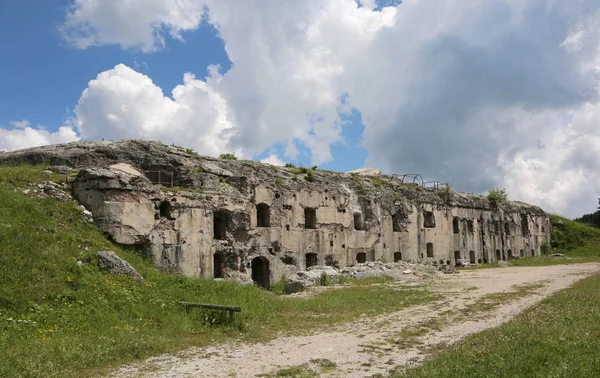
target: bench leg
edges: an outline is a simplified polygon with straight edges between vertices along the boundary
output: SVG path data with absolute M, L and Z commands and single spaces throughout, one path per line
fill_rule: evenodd
M 233 311 L 229 311 L 229 316 L 230 322 L 233 322 L 234 318 L 234 313 Z

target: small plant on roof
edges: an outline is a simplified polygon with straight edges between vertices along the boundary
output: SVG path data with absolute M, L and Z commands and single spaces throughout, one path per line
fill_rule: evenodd
M 238 160 L 237 156 L 233 153 L 224 153 L 219 156 L 220 159 L 229 160 Z
M 500 189 L 501 188 L 492 188 L 494 189 L 490 189 L 487 195 L 487 199 L 489 200 L 492 205 L 496 206 L 507 201 L 507 196 L 506 192 L 504 188 Z

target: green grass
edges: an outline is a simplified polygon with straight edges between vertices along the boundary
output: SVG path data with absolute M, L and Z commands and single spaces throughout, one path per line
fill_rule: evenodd
M 283 333 L 298 334 L 325 328 L 329 325 L 359 319 L 362 314 L 372 316 L 390 312 L 438 298 L 426 290 L 400 289 L 385 284 L 385 279 L 360 280 L 345 288 L 325 291 L 305 299 L 282 297 L 253 286 L 241 286 L 234 283 L 191 278 L 161 273 L 134 251 L 125 249 L 111 243 L 95 225 L 86 222 L 74 202 L 60 203 L 52 199 L 38 200 L 12 190 L 15 185 L 23 186 L 45 179 L 41 167 L 17 168 L 0 168 L 0 347 L 3 352 L 0 367 L 0 377 L 94 376 L 106 372 L 106 368 L 166 352 L 174 352 L 189 346 L 200 346 L 235 338 L 252 341 L 268 340 Z M 100 250 L 112 250 L 132 264 L 147 279 L 142 286 L 128 277 L 117 277 L 98 270 L 96 254 Z M 179 300 L 241 306 L 243 310 L 232 325 L 227 322 L 227 314 L 194 310 L 188 314 L 176 305 Z M 61 177 L 53 177 L 54 181 L 60 181 Z
M 429 359 L 420 367 L 404 372 L 402 368 L 398 368 L 389 376 L 394 377 L 504 377 L 600 377 L 600 289 L 600 274 L 585 279 L 553 296 L 546 299 L 536 306 L 526 311 L 508 323 L 498 328 L 487 330 L 470 337 L 455 345 L 442 347 L 433 358 Z
M 585 258 L 595 257 L 600 258 L 600 228 L 595 227 L 587 224 L 573 221 L 553 215 L 551 215 L 552 231 L 551 245 L 552 249 L 552 253 L 556 252 L 565 253 L 572 257 L 587 257 Z M 562 220 L 562 225 L 558 223 Z
M 550 215 L 550 218 L 552 226 L 551 241 L 548 254 L 561 253 L 566 255 L 566 257 L 542 256 L 518 258 L 507 262 L 507 266 L 516 266 L 520 267 L 533 266 L 542 266 L 585 263 L 594 262 L 600 262 L 600 229 L 588 224 L 573 221 L 554 215 Z M 471 267 L 465 269 L 482 269 L 497 268 L 505 266 L 495 262 Z

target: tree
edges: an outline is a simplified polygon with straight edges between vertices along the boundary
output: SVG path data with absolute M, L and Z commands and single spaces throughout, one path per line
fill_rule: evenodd
M 599 227 L 600 227 L 600 206 L 599 206 L 596 212 L 588 214 L 585 214 L 579 218 L 575 218 L 574 221 L 590 224 Z M 600 205 L 600 198 L 598 198 L 598 204 Z

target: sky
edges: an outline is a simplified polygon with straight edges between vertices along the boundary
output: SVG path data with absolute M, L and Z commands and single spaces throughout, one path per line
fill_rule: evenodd
M 387 173 L 420 173 L 425 179 L 451 183 L 454 190 L 483 193 L 494 187 L 506 188 L 509 198 L 542 206 L 547 211 L 571 217 L 595 211 L 600 193 L 600 6 L 599 0 L 301 0 L 6 0 L 0 6 L 0 151 L 81 140 L 151 139 L 191 148 L 203 155 L 216 156 L 227 152 L 273 164 L 294 163 L 340 171 L 376 166 Z

